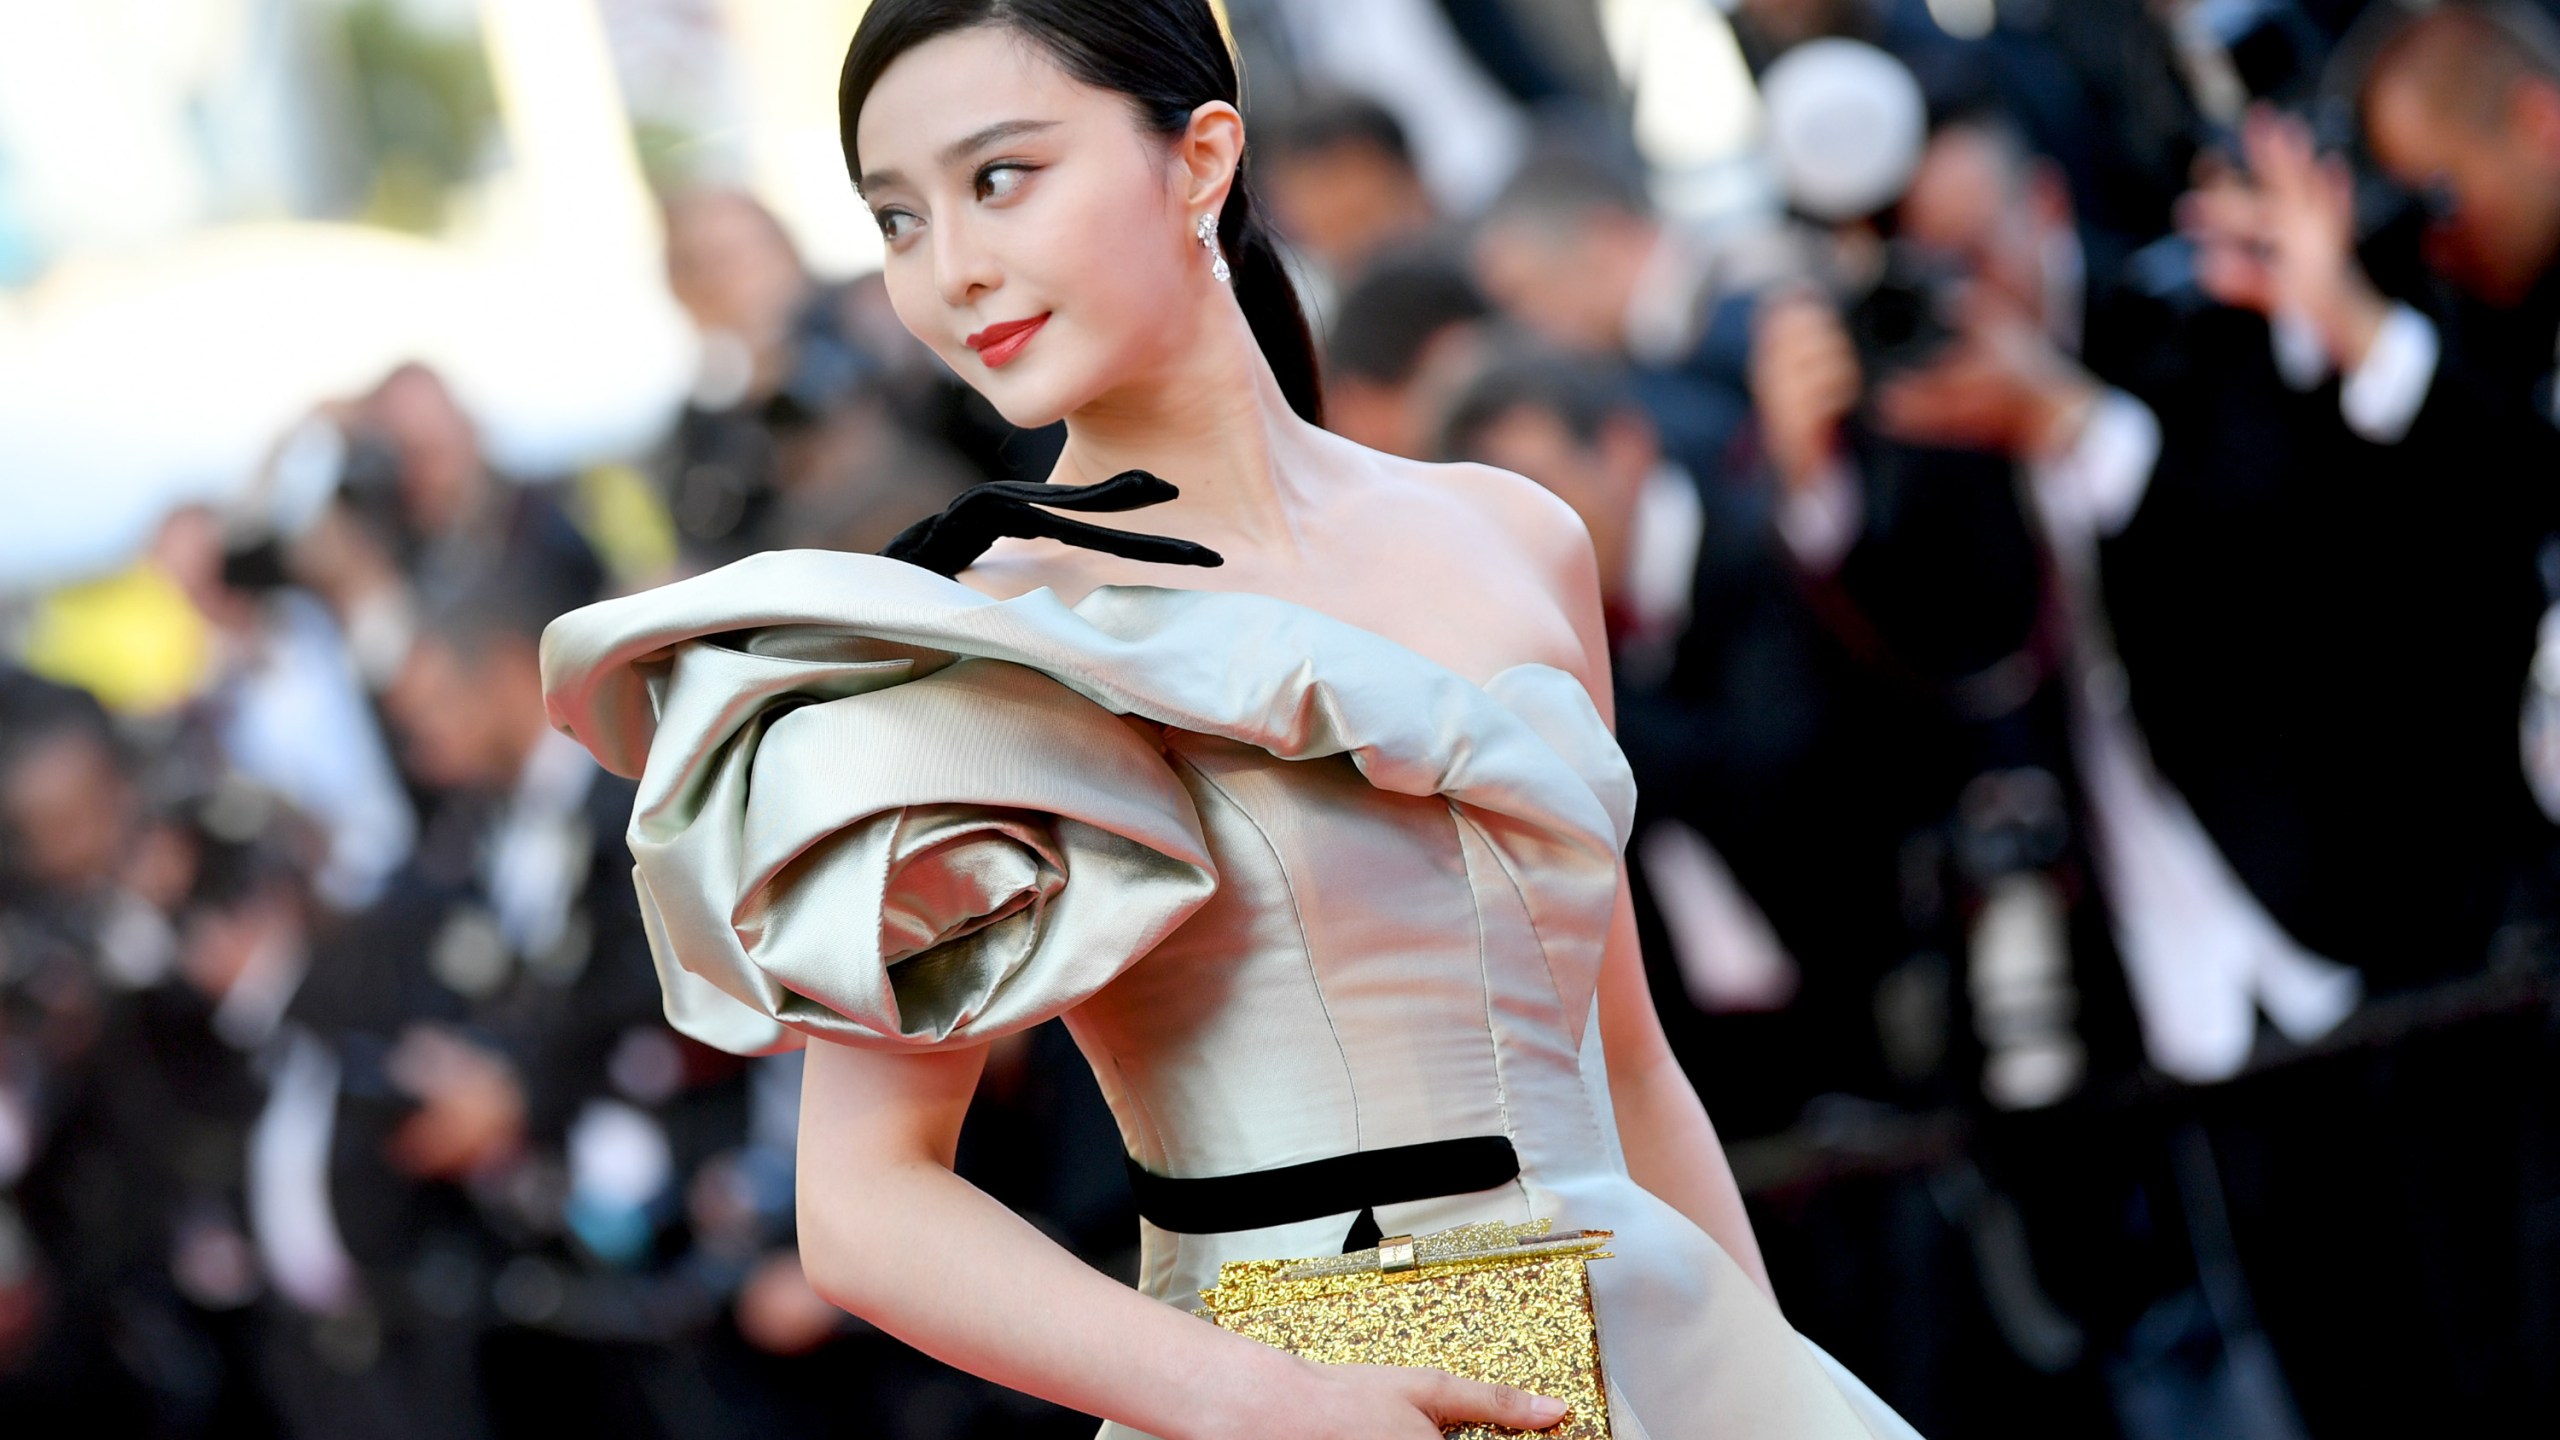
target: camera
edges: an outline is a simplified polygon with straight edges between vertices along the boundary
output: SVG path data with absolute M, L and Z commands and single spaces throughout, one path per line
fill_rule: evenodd
M 414 548 L 403 496 L 404 459 L 396 440 L 371 428 L 352 427 L 344 434 L 344 449 L 338 470 L 336 492 L 342 504 L 364 529 L 396 555 L 406 556 Z
M 1957 304 L 1965 273 L 1956 263 L 1899 242 L 1886 247 L 1883 263 L 1872 283 L 1849 299 L 1843 310 L 1843 323 L 1870 388 L 1888 377 L 1923 368 L 1934 361 L 1957 338 Z

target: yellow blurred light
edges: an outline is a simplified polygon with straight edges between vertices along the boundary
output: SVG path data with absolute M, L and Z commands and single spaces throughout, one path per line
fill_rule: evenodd
M 22 661 L 31 673 L 88 691 L 119 713 L 146 715 L 170 711 L 196 693 L 206 679 L 213 651 L 209 629 L 177 583 L 155 565 L 145 562 L 113 575 L 55 590 L 38 603 L 25 636 Z
M 648 476 L 630 464 L 613 463 L 591 467 L 574 478 L 573 510 L 580 531 L 600 556 L 617 587 L 634 590 L 669 578 L 679 558 L 676 526 L 661 495 Z

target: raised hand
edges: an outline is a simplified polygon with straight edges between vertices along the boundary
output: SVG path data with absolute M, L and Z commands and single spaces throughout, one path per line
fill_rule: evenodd
M 2197 275 L 2202 288 L 2223 303 L 2275 316 L 2293 315 L 2316 329 L 2336 366 L 2351 370 L 2365 358 L 2388 310 L 2356 260 L 2352 175 L 2342 158 L 2320 153 L 2306 123 L 2260 105 L 2245 120 L 2241 139 L 2246 173 L 2222 162 L 2200 165 L 2198 186 L 2178 204 L 2179 227 L 2197 247 Z
M 1791 489 L 1809 484 L 1836 452 L 1839 428 L 1857 403 L 1862 383 L 1860 364 L 1850 337 L 1829 300 L 1806 290 L 1774 296 L 1763 305 L 1756 320 L 1749 381 L 1763 443 L 1782 481 Z

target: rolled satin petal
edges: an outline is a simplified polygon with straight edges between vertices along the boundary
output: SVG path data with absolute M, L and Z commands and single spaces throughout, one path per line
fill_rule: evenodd
M 1216 877 L 1187 794 L 1141 730 L 1035 671 L 1005 662 L 925 657 L 815 659 L 693 640 L 658 661 L 657 714 L 629 836 L 671 1023 L 706 1043 L 747 1054 L 787 1048 L 808 1036 L 889 1049 L 988 1038 L 1033 1024 L 1087 997 L 1151 949 L 1212 893 Z M 839 638 L 839 654 L 863 654 L 850 636 Z

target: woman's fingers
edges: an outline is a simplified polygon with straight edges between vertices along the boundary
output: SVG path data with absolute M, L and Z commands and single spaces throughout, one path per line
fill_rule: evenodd
M 1564 1419 L 1569 1407 L 1562 1401 L 1538 1395 L 1511 1385 L 1470 1380 L 1444 1372 L 1430 1371 L 1421 1373 L 1422 1393 L 1416 1398 L 1421 1408 L 1442 1425 L 1458 1423 L 1490 1423 L 1518 1429 L 1539 1430 L 1550 1428 Z

